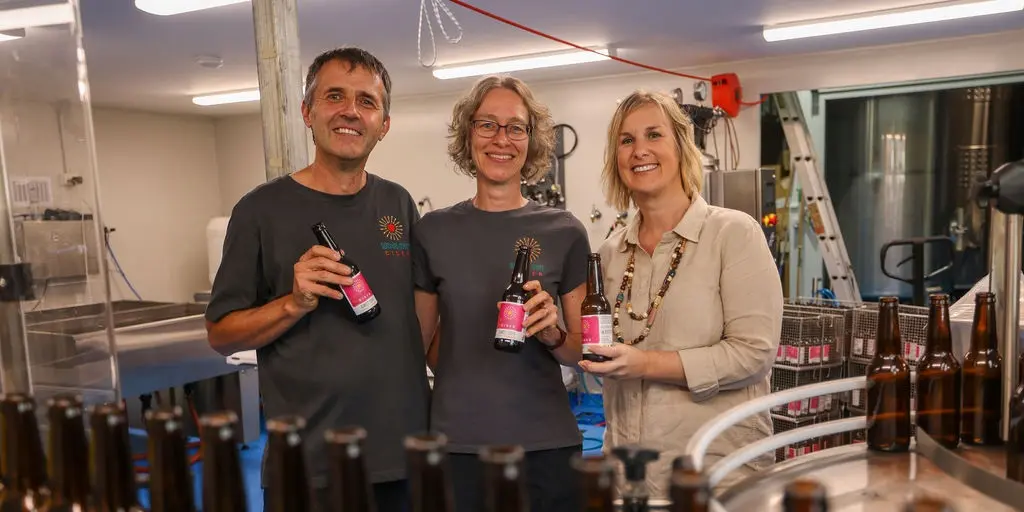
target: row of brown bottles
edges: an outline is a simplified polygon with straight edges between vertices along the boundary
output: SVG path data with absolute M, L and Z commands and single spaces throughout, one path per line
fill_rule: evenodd
M 1001 444 L 1000 426 L 1002 415 L 1002 361 L 998 348 L 995 318 L 995 295 L 990 292 L 978 292 L 976 298 L 970 345 L 961 366 L 953 354 L 949 317 L 949 296 L 945 294 L 931 294 L 925 353 L 918 366 L 916 425 L 948 449 L 956 448 L 960 442 L 982 445 Z M 898 299 L 884 296 L 879 303 L 877 334 L 878 349 L 867 371 L 867 444 L 870 449 L 881 451 L 906 451 L 910 445 L 911 375 L 910 368 L 903 356 Z
M 111 404 L 99 405 L 92 409 L 89 420 L 92 431 L 93 456 L 90 463 L 90 450 L 85 427 L 85 412 L 81 398 L 76 395 L 58 395 L 48 401 L 47 419 L 49 424 L 49 456 L 44 449 L 37 418 L 35 400 L 26 394 L 13 393 L 0 396 L 0 431 L 3 488 L 0 492 L 0 510 L 14 512 L 57 511 L 142 512 L 138 503 L 129 443 L 127 419 L 122 406 Z M 162 478 L 161 472 L 154 469 L 151 474 Z
M 799 478 L 785 485 L 782 501 L 782 512 L 827 512 L 830 508 L 826 488 L 818 481 L 808 478 Z M 952 512 L 953 508 L 950 503 L 943 499 L 932 495 L 917 495 L 909 498 L 904 504 L 903 512 Z
M 969 347 L 961 366 L 952 352 L 949 312 L 950 298 L 945 294 L 935 294 L 931 296 L 925 355 L 918 367 L 917 425 L 946 448 L 955 449 L 960 442 L 978 445 L 1001 445 L 1002 395 L 1002 360 L 999 350 L 996 328 L 995 295 L 990 292 L 978 292 L 975 297 L 975 308 Z

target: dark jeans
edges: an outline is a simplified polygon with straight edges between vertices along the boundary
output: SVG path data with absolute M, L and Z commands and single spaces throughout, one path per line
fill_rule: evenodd
M 570 464 L 572 454 L 581 452 L 582 446 L 573 447 L 527 452 L 525 458 L 524 476 L 527 482 L 527 489 L 530 505 L 530 512 L 570 512 L 580 510 L 580 499 L 577 482 Z M 482 465 L 477 454 L 450 454 L 454 495 L 456 512 L 477 512 L 485 510 L 483 496 Z
M 373 484 L 372 488 L 378 512 L 405 512 L 409 510 L 408 503 L 407 480 L 396 481 Z M 329 488 L 318 488 L 311 490 L 312 503 L 309 511 L 287 511 L 291 512 L 325 512 L 337 510 L 337 506 L 332 503 L 333 497 Z M 268 500 L 267 488 L 264 488 L 264 511 L 268 510 L 267 506 Z

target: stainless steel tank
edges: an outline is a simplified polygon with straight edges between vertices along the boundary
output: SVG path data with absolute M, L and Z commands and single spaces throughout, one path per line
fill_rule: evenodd
M 881 247 L 889 241 L 923 235 L 933 231 L 932 220 L 937 187 L 934 162 L 936 93 L 917 94 L 831 100 L 826 104 L 825 175 L 862 295 L 867 298 L 889 295 L 911 296 L 911 286 L 882 275 L 879 257 Z M 893 265 L 909 255 L 909 250 L 893 249 L 888 256 Z
M 872 97 L 829 100 L 826 104 L 825 175 L 862 294 L 869 300 L 885 295 L 911 296 L 910 286 L 882 275 L 879 254 L 881 246 L 891 240 L 934 235 L 953 236 L 958 253 L 957 274 L 951 277 L 954 287 L 966 288 L 986 274 L 991 266 L 987 252 L 987 214 L 972 199 L 976 181 L 989 176 L 995 167 L 1010 159 L 1013 102 L 1020 85 L 1008 84 Z M 948 263 L 948 257 L 937 248 L 926 253 L 926 271 Z M 889 268 L 910 255 L 908 247 L 904 252 L 890 251 L 887 264 Z M 910 267 L 899 269 L 895 274 L 909 276 Z
M 938 132 L 943 148 L 938 157 L 938 173 L 945 177 L 944 209 L 936 215 L 936 222 L 946 224 L 955 241 L 960 260 L 955 278 L 956 289 L 965 289 L 986 275 L 992 267 L 992 256 L 987 241 L 991 227 L 988 213 L 976 205 L 973 192 L 978 181 L 989 176 L 996 167 L 1011 159 L 1011 131 L 1013 98 L 1020 85 L 1002 85 L 964 88 L 939 92 Z

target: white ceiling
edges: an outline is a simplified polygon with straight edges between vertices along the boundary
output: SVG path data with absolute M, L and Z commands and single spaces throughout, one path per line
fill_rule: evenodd
M 670 69 L 729 61 L 996 32 L 1024 27 L 1024 12 L 855 34 L 766 44 L 759 33 L 762 25 L 916 4 L 924 0 L 468 0 L 480 8 L 581 45 L 612 45 L 623 58 Z M 81 0 L 85 48 L 94 105 L 168 112 L 186 112 L 216 115 L 258 111 L 257 103 L 201 108 L 190 103 L 193 95 L 253 88 L 258 86 L 251 4 L 245 3 L 173 16 L 154 16 L 136 9 L 132 0 Z M 397 97 L 464 90 L 475 79 L 439 80 L 417 62 L 417 23 L 420 0 L 298 0 L 302 71 L 319 51 L 341 45 L 359 45 L 379 56 L 393 77 L 393 95 Z M 564 49 L 563 45 L 498 22 L 446 1 L 464 31 L 459 44 L 446 43 L 435 24 L 438 65 Z M 531 82 L 634 72 L 641 69 L 616 61 L 518 73 Z M 10 55 L 29 46 L 37 31 L 30 31 L 28 38 L 0 44 L 0 58 L 11 47 Z M 217 55 L 224 60 L 220 69 L 204 69 L 195 62 L 199 55 Z M 424 58 L 430 58 L 430 42 L 424 26 Z

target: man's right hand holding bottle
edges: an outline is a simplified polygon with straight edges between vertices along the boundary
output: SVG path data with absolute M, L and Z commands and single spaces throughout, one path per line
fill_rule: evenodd
M 292 296 L 294 305 L 303 313 L 308 313 L 316 308 L 321 296 L 340 300 L 344 297 L 340 290 L 340 286 L 350 286 L 353 281 L 351 277 L 351 268 L 344 264 L 340 263 L 341 254 L 321 245 L 315 245 L 301 256 L 293 268 L 293 287 Z

